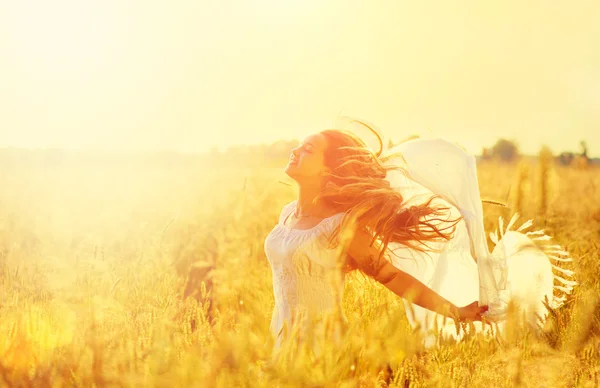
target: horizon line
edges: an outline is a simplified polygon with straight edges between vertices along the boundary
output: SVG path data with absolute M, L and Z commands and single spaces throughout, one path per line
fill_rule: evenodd
M 104 148 L 90 149 L 84 149 L 64 147 L 32 147 L 10 146 L 0 146 L 0 152 L 7 150 L 34 152 L 56 151 L 79 154 L 85 153 L 94 154 L 108 154 L 131 155 L 173 154 L 192 156 L 203 156 L 208 155 L 212 152 L 210 149 L 201 151 L 190 151 L 171 149 L 137 149 L 139 150 L 132 149 L 128 150 Z M 235 144 L 228 146 L 223 150 L 218 147 L 217 153 L 227 153 L 227 148 L 234 147 L 269 145 L 280 140 L 271 143 L 243 144 Z M 574 155 L 581 155 L 581 152 L 566 151 L 559 153 L 553 153 L 553 156 L 558 157 L 563 153 L 571 153 Z M 519 156 L 536 157 L 538 153 L 529 153 L 519 152 Z M 588 159 L 600 159 L 600 155 L 595 156 L 588 153 Z M 477 157 L 483 156 L 482 152 L 474 153 L 466 151 L 470 154 Z M 487 149 L 492 147 L 483 147 Z

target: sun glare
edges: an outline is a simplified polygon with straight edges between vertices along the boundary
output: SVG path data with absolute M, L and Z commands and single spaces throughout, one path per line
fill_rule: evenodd
M 110 8 L 101 2 L 93 2 L 69 0 L 62 0 L 57 2 L 24 1 L 12 2 L 12 18 L 16 56 L 20 60 L 19 67 L 31 74 L 41 78 L 66 80 L 76 78 L 78 74 L 88 74 L 102 69 L 118 47 L 119 39 L 123 39 L 125 32 L 116 17 L 117 13 L 111 13 Z

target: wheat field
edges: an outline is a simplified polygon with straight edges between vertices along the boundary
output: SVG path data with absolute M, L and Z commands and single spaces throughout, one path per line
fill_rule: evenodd
M 286 179 L 282 168 L 207 167 L 199 164 L 137 166 L 66 163 L 58 166 L 2 165 L 0 170 L 0 386 L 112 387 L 165 386 L 172 387 L 385 386 L 383 370 L 388 364 L 393 372 L 389 386 L 594 387 L 600 382 L 600 168 L 577 169 L 550 164 L 542 160 L 511 164 L 479 163 L 479 180 L 482 197 L 506 203 L 507 207 L 484 204 L 486 228 L 494 231 L 499 216 L 509 219 L 515 209 L 549 234 L 570 252 L 575 261 L 562 265 L 574 271 L 579 284 L 563 307 L 551 315 L 542 333 L 531 331 L 512 316 L 505 335 L 492 338 L 469 334 L 462 342 L 447 341 L 427 350 L 421 338 L 408 325 L 401 300 L 380 285 L 355 273 L 348 277 L 342 305 L 351 327 L 343 349 L 330 349 L 340 356 L 336 364 L 328 357 L 312 362 L 301 352 L 279 364 L 270 363 L 270 335 L 268 329 L 274 303 L 270 268 L 263 249 L 264 239 L 275 224 L 282 206 L 295 198 L 295 188 L 277 182 Z

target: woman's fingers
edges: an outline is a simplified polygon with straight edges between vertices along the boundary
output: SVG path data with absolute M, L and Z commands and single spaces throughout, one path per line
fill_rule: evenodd
M 483 322 L 485 317 L 484 315 L 489 309 L 488 305 L 479 306 L 479 302 L 475 301 L 470 304 L 460 308 L 460 315 L 458 318 L 458 322 L 478 321 Z M 492 325 L 492 322 L 485 318 L 485 324 Z
M 471 317 L 467 316 L 467 319 L 471 319 L 475 321 L 482 321 L 483 319 L 482 314 L 483 314 L 488 311 L 489 307 L 488 305 L 479 306 L 479 303 L 480 302 L 476 301 L 471 303 L 471 304 L 467 306 L 468 311 L 471 312 Z

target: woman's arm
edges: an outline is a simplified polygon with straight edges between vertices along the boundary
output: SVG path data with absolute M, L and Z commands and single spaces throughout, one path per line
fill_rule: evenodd
M 365 231 L 356 232 L 347 249 L 348 254 L 359 264 L 360 268 L 371 268 L 369 275 L 399 296 L 427 309 L 441 314 L 445 316 L 462 320 L 481 320 L 481 313 L 487 310 L 487 306 L 479 307 L 477 301 L 461 309 L 429 288 L 424 284 L 409 274 L 395 267 L 389 262 L 382 258 L 378 264 L 377 259 L 379 252 L 376 247 L 370 245 L 372 238 L 370 234 Z

